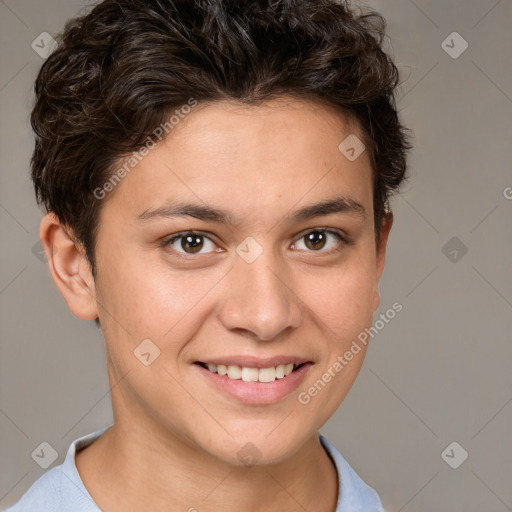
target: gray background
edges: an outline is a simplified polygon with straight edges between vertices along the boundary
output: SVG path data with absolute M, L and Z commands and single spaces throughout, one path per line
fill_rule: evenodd
M 387 17 L 391 48 L 404 80 L 398 99 L 403 120 L 414 132 L 414 148 L 410 160 L 411 179 L 392 203 L 396 222 L 391 235 L 386 270 L 381 285 L 383 312 L 397 300 L 404 308 L 374 339 L 360 375 L 347 399 L 321 432 L 336 445 L 362 477 L 379 491 L 387 511 L 429 511 L 500 512 L 512 509 L 512 379 L 510 370 L 512 317 L 512 231 L 510 223 L 512 211 L 510 163 L 512 159 L 512 77 L 510 62 L 512 46 L 512 2 L 508 0 L 456 0 L 442 1 L 383 0 L 369 3 Z M 80 0 L 0 0 L 0 49 L 1 167 L 0 212 L 1 245 L 0 302 L 2 325 L 0 372 L 0 422 L 1 438 L 0 507 L 14 503 L 43 472 L 30 455 L 43 440 L 58 450 L 60 464 L 72 440 L 109 424 L 112 420 L 102 338 L 93 324 L 74 319 L 51 281 L 46 265 L 33 254 L 41 214 L 34 202 L 28 171 L 33 141 L 28 119 L 32 101 L 32 85 L 42 59 L 30 45 L 43 30 L 54 35 L 86 5 Z M 457 441 L 470 455 L 458 469 L 452 469 L 440 455 L 451 442 Z M 454 60 L 440 45 L 455 30 L 468 42 L 468 49 Z M 460 42 L 447 39 L 452 52 L 461 49 Z M 449 453 L 452 463 L 460 458 L 460 447 Z

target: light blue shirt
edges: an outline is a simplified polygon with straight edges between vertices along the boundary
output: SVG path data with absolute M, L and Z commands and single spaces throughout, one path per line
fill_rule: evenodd
M 109 426 L 77 439 L 71 443 L 64 462 L 48 471 L 37 480 L 33 484 L 17 503 L 4 512 L 102 512 L 93 500 L 84 485 L 77 470 L 75 463 L 75 454 L 89 445 L 107 430 Z M 323 446 L 335 464 L 338 473 L 339 489 L 336 512 L 384 512 L 380 499 L 375 490 L 367 485 L 356 473 L 335 447 L 328 442 L 322 435 L 318 434 Z

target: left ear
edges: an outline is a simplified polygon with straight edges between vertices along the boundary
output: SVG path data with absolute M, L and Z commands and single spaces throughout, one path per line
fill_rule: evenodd
M 374 311 L 376 311 L 380 304 L 380 294 L 378 285 L 384 269 L 385 263 L 385 258 L 388 238 L 393 222 L 393 212 L 387 212 L 383 216 L 379 238 L 379 243 L 376 249 L 376 284 L 374 292 Z

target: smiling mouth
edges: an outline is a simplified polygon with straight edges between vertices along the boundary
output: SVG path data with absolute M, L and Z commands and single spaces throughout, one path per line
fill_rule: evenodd
M 265 368 L 243 367 L 235 365 L 209 364 L 201 362 L 197 362 L 198 365 L 210 371 L 231 380 L 241 380 L 245 382 L 251 382 L 270 383 L 276 380 L 283 379 L 300 368 L 306 363 L 297 364 L 291 363 L 278 365 Z

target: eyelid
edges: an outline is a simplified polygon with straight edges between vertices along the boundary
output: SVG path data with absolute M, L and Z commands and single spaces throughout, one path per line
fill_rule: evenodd
M 186 230 L 181 232 L 175 233 L 175 234 L 165 238 L 163 242 L 166 243 L 172 242 L 179 238 L 183 238 L 187 235 L 199 235 L 204 237 L 207 238 L 214 243 L 215 243 L 211 236 L 205 232 L 198 230 Z
M 313 228 L 309 228 L 303 231 L 296 236 L 292 245 L 305 236 L 313 232 L 323 232 L 332 234 L 338 237 L 342 243 L 346 244 L 350 244 L 350 240 L 347 234 L 343 231 L 335 228 L 321 227 L 317 227 Z M 315 252 L 314 250 L 310 252 Z M 322 251 L 317 251 L 320 252 Z

